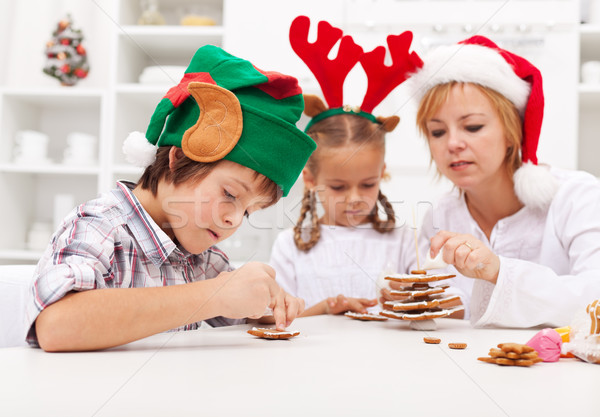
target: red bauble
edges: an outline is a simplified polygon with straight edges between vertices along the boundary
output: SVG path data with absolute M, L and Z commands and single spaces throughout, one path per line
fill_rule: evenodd
M 74 71 L 74 75 L 79 78 L 85 78 L 87 76 L 87 72 L 84 70 L 80 68 L 79 68 Z

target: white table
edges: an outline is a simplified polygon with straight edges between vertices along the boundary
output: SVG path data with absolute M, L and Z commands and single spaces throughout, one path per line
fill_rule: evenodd
M 246 326 L 160 334 L 122 347 L 100 352 L 52 354 L 26 347 L 0 349 L 0 416 L 184 416 L 380 416 L 386 415 L 421 416 L 545 416 L 600 416 L 600 366 L 587 364 L 574 359 L 562 359 L 557 363 L 540 363 L 528 368 L 491 365 L 475 360 L 500 342 L 526 342 L 537 330 L 472 329 L 467 322 L 448 319 L 437 319 L 438 330 L 429 332 L 411 331 L 407 323 L 393 320 L 386 322 L 360 322 L 341 316 L 318 316 L 296 320 L 290 328 L 302 331 L 296 339 L 275 341 L 258 339 L 246 333 Z M 440 345 L 428 345 L 422 341 L 426 334 L 443 339 Z M 467 342 L 466 350 L 450 350 L 448 342 Z

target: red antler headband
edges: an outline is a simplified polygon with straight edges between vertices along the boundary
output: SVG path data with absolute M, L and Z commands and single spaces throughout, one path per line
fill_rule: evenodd
M 290 43 L 295 53 L 304 61 L 316 78 L 322 90 L 325 99 L 330 109 L 315 116 L 307 126 L 306 131 L 314 123 L 330 116 L 349 112 L 366 118 L 372 121 L 377 122 L 371 112 L 393 89 L 404 82 L 413 71 L 422 66 L 422 61 L 416 53 L 409 51 L 413 36 L 411 31 L 407 31 L 399 35 L 391 35 L 386 38 L 392 58 L 392 66 L 384 65 L 385 47 L 379 46 L 370 52 L 364 53 L 362 48 L 354 42 L 350 35 L 343 36 L 343 30 L 331 26 L 327 21 L 319 21 L 317 39 L 313 44 L 308 42 L 308 33 L 310 25 L 310 19 L 306 16 L 297 16 L 290 26 Z M 360 61 L 367 75 L 368 83 L 367 91 L 359 109 L 351 108 L 343 105 L 343 85 L 349 71 Z M 328 58 L 328 54 L 341 37 L 337 58 L 332 60 Z

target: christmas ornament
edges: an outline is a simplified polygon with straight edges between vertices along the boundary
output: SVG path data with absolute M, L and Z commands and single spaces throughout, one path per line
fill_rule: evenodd
M 50 41 L 46 43 L 46 51 L 47 61 L 44 67 L 43 72 L 60 80 L 62 85 L 70 86 L 74 85 L 81 79 L 86 77 L 89 71 L 89 66 L 87 62 L 87 53 L 81 42 L 84 38 L 81 30 L 73 28 L 70 15 L 65 19 L 59 21 Z

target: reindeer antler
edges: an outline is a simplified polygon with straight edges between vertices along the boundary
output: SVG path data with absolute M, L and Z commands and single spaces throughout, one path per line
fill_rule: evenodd
M 332 26 L 327 21 L 319 21 L 317 39 L 314 43 L 308 42 L 308 34 L 311 20 L 306 16 L 298 16 L 292 23 L 290 29 L 290 42 L 294 51 L 305 63 L 315 76 L 321 87 L 325 100 L 331 108 L 343 106 L 343 86 L 345 79 L 350 71 L 356 64 L 363 54 L 363 49 L 355 43 L 350 36 L 342 36 L 343 30 Z M 332 60 L 327 56 L 340 37 L 341 40 L 337 57 Z
M 379 46 L 372 51 L 364 54 L 360 60 L 368 79 L 368 87 L 363 102 L 360 107 L 362 111 L 370 113 L 392 90 L 402 83 L 418 68 L 422 67 L 423 63 L 421 59 L 415 52 L 409 53 L 409 49 L 412 43 L 413 35 L 411 31 L 406 31 L 399 35 L 388 35 L 387 41 L 392 59 L 392 65 L 387 67 L 384 63 L 385 53 L 385 47 Z

